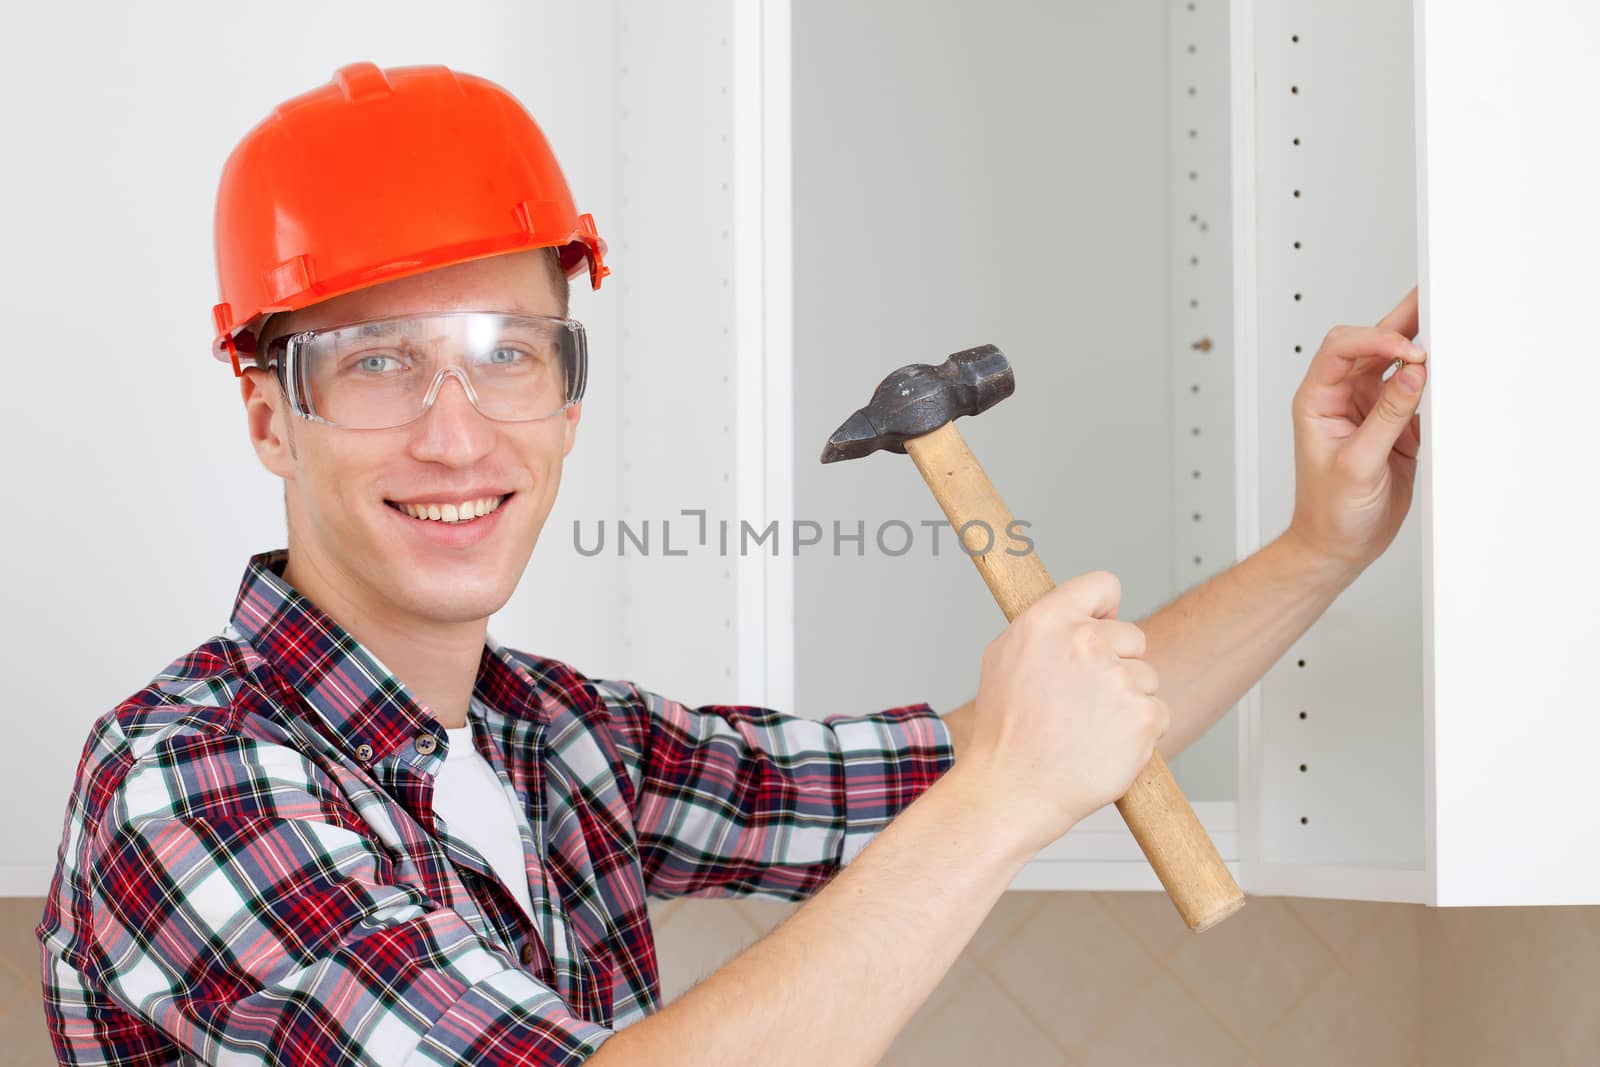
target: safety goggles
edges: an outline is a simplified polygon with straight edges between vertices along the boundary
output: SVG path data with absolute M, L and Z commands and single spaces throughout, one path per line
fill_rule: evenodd
M 371 320 L 286 335 L 268 344 L 265 365 L 275 366 L 292 409 L 302 417 L 336 427 L 351 429 L 387 429 L 406 425 L 422 417 L 435 401 L 447 375 L 454 375 L 477 411 L 492 420 L 511 422 L 533 421 L 555 415 L 582 400 L 587 370 L 586 336 L 582 324 L 573 319 L 483 311 L 457 311 Z

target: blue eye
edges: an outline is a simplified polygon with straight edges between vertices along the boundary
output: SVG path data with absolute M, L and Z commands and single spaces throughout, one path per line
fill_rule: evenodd
M 521 357 L 523 353 L 515 348 L 501 347 L 494 350 L 490 353 L 490 362 L 505 363 L 514 361 Z

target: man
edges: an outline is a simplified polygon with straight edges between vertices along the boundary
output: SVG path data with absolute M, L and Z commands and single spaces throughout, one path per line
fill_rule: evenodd
M 817 723 L 754 707 L 692 707 L 495 642 L 485 622 L 513 593 L 548 515 L 580 420 L 586 355 L 581 327 L 566 317 L 567 275 L 585 266 L 598 288 L 605 245 L 573 202 L 544 138 L 516 101 L 492 83 L 442 69 L 353 66 L 274 112 L 230 156 L 218 195 L 218 356 L 234 364 L 257 457 L 285 482 L 289 548 L 251 558 L 228 624 L 98 721 L 84 752 L 41 935 L 47 1018 L 60 1060 L 73 1063 L 478 1064 L 873 1063 L 951 964 L 1012 877 L 1038 849 L 1123 792 L 1156 746 L 1173 755 L 1221 715 L 1394 536 L 1410 502 L 1421 366 L 1384 385 L 1380 371 L 1395 360 L 1420 365 L 1413 296 L 1376 329 L 1330 333 L 1295 400 L 1298 504 L 1290 530 L 1262 551 L 1136 626 L 1116 619 L 1120 585 L 1099 571 L 1064 582 L 985 649 L 977 698 L 941 719 L 923 704 Z M 809 900 L 769 936 L 662 1010 L 646 896 L 757 893 Z

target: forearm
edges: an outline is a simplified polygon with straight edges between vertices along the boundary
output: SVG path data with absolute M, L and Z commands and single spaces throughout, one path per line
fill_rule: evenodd
M 1349 570 L 1323 561 L 1287 532 L 1245 560 L 1187 592 L 1138 623 L 1148 639 L 1145 660 L 1157 669 L 1160 681 L 1159 695 L 1171 712 L 1171 727 L 1157 747 L 1169 760 L 1212 726 L 1314 622 L 1356 575 Z M 943 716 L 958 758 L 971 731 L 975 703 L 969 700 Z
M 711 1067 L 730 1065 L 872 1064 L 878 1062 L 893 1039 L 934 988 L 1028 857 L 1026 849 L 985 818 L 965 777 L 953 771 L 945 775 L 890 823 L 857 858 L 775 930 L 660 1012 L 613 1035 L 591 1061 L 598 1067 L 681 1064 Z
M 1168 759 L 1180 752 L 1216 722 L 1263 675 L 1349 585 L 1357 573 L 1318 557 L 1288 531 L 1249 557 L 1184 594 L 1138 623 L 1148 637 L 1145 660 L 1157 669 L 1160 682 L 1158 694 L 1171 711 L 1171 726 L 1158 747 Z

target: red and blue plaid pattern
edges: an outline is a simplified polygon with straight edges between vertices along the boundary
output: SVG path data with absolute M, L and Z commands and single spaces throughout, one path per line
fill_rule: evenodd
M 59 1060 L 73 1064 L 575 1064 L 615 1031 L 659 1008 L 660 989 L 646 896 L 767 894 L 793 900 L 808 897 L 951 764 L 949 733 L 925 704 L 818 722 L 744 705 L 689 707 L 624 682 L 587 679 L 566 665 L 486 640 L 469 712 L 474 741 L 516 802 L 534 912 L 530 919 L 483 858 L 432 815 L 432 781 L 449 745 L 445 731 L 368 650 L 282 579 L 285 550 L 252 556 L 225 631 L 180 658 L 97 722 L 82 754 L 47 908 L 40 926 L 46 1015 Z

